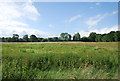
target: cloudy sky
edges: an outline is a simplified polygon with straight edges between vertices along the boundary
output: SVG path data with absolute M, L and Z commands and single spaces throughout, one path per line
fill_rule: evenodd
M 111 31 L 117 31 L 118 29 L 118 3 L 116 2 L 34 2 L 29 1 L 25 2 L 0 2 L 0 37 L 9 37 L 13 35 L 11 34 L 19 34 L 20 36 L 21 37 L 26 34 L 30 35 L 33 34 L 34 34 L 39 37 L 51 37 L 58 36 L 63 32 L 67 32 L 71 34 L 72 35 L 77 32 L 78 32 L 82 35 L 80 36 L 88 36 L 90 32 L 94 32 L 104 34 L 102 33 L 107 33 Z

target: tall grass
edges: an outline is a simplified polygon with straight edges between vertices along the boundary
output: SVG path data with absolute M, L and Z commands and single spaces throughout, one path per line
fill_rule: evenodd
M 2 57 L 3 63 L 2 67 L 3 69 L 3 78 L 15 78 L 29 79 L 27 78 L 36 79 L 110 79 L 117 78 L 118 68 L 118 44 L 116 43 L 71 43 L 52 43 L 48 44 L 3 44 L 3 59 Z

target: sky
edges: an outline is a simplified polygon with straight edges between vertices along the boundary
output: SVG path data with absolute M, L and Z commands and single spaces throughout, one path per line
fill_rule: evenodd
M 26 2 L 0 2 L 0 37 L 10 37 L 14 34 L 19 34 L 20 36 L 21 37 L 25 35 L 26 34 L 30 35 L 34 34 L 38 37 L 59 37 L 60 33 L 66 32 L 72 35 L 73 35 L 78 32 L 80 33 L 81 37 L 85 36 L 89 36 L 90 32 L 94 32 L 102 34 L 104 33 L 108 33 L 111 31 L 117 31 L 118 29 L 118 2 L 36 2 L 28 1 Z

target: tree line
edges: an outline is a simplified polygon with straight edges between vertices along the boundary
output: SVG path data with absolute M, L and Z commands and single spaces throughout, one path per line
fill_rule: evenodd
M 68 33 L 62 33 L 61 32 L 60 37 L 56 37 L 46 38 L 42 38 L 38 37 L 35 35 L 29 35 L 31 36 L 25 35 L 21 38 L 20 38 L 18 34 L 13 34 L 13 36 L 11 37 L 2 37 L 0 38 L 1 42 L 54 42 L 69 41 L 75 41 L 90 42 L 119 42 L 120 40 L 120 31 L 112 31 L 106 34 L 98 34 L 95 32 L 91 32 L 88 37 L 80 37 L 82 36 L 78 33 L 74 34 L 73 36 Z

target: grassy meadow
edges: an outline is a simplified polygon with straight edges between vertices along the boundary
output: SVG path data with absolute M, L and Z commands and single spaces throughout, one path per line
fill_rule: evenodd
M 117 79 L 118 77 L 118 51 L 119 53 L 118 47 L 118 43 L 116 42 L 62 42 L 56 43 L 58 42 L 54 43 L 3 43 L 2 46 L 2 72 L 3 74 L 2 75 L 3 79 L 49 79 Z

